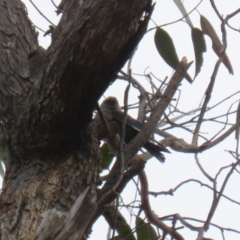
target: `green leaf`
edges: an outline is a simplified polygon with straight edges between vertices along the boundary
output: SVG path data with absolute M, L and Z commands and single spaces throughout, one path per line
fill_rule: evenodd
M 118 232 L 120 239 L 129 240 L 136 240 L 136 239 L 133 234 L 132 231 L 131 227 L 129 226 L 124 218 L 122 218 L 122 221 L 118 222 L 117 232 Z
M 200 29 L 196 28 L 192 28 L 191 31 L 192 39 L 194 48 L 195 58 L 195 77 L 193 78 L 197 78 L 196 77 L 200 71 L 203 63 L 203 52 L 206 52 L 206 45 L 203 33 Z
M 159 27 L 156 30 L 154 39 L 156 47 L 159 53 L 165 62 L 174 69 L 176 69 L 179 63 L 179 59 L 176 52 L 174 44 L 171 37 L 170 36 L 166 31 Z
M 110 165 L 111 164 L 114 157 L 114 155 L 109 151 L 108 146 L 106 143 L 104 143 L 101 148 L 101 153 L 102 157 L 101 166 L 103 170 L 106 169 L 108 169 Z
M 155 230 L 150 224 L 143 221 L 140 217 L 136 217 L 136 226 L 137 240 L 156 240 L 158 239 L 157 234 Z
M 167 64 L 175 70 L 176 70 L 177 67 L 179 63 L 179 59 L 176 52 L 174 44 L 171 37 L 170 36 L 166 31 L 159 27 L 156 30 L 154 39 L 156 47 L 160 55 Z M 189 83 L 192 83 L 192 79 L 190 75 L 187 72 L 185 76 Z

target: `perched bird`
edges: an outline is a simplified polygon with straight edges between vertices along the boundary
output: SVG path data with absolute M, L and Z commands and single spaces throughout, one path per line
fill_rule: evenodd
M 121 126 L 124 120 L 124 113 L 121 109 L 119 105 L 118 100 L 114 97 L 109 97 L 104 100 L 100 106 L 101 111 L 103 115 L 107 122 L 114 121 L 118 122 Z M 131 141 L 138 133 L 143 128 L 143 124 L 140 122 L 131 117 L 131 116 L 127 115 L 126 121 L 125 134 L 125 143 L 127 143 Z M 165 158 L 163 154 L 160 152 L 169 152 L 164 146 L 160 144 L 156 144 L 148 140 L 143 147 L 152 155 L 158 159 L 159 161 L 164 162 Z

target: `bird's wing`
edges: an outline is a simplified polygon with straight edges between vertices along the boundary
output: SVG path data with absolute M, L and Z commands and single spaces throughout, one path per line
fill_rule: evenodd
M 131 126 L 132 127 L 136 130 L 139 131 L 143 128 L 143 124 L 140 122 L 131 117 L 132 116 L 127 115 L 126 124 Z M 123 112 L 115 111 L 110 112 L 112 113 L 112 118 L 120 122 L 121 123 L 123 123 L 124 119 L 124 114 Z
M 127 126 L 132 128 L 136 131 L 136 135 L 143 128 L 143 124 L 140 122 L 136 120 L 128 115 L 126 119 L 126 124 Z M 121 123 L 125 122 L 124 121 L 124 116 L 123 112 L 117 111 L 112 111 L 112 118 Z M 165 147 L 162 144 L 158 143 L 157 143 L 156 147 L 160 147 L 160 150 L 166 152 L 170 153 L 170 151 Z M 153 142 L 152 144 L 154 144 Z

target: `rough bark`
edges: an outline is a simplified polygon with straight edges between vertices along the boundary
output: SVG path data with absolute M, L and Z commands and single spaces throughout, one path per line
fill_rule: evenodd
M 60 211 L 69 211 L 77 196 L 90 186 L 91 190 L 95 191 L 98 181 L 100 161 L 98 143 L 95 137 L 95 132 L 89 124 L 96 102 L 108 86 L 114 80 L 117 73 L 131 54 L 145 32 L 151 10 L 151 0 L 127 0 L 117 1 L 107 0 L 69 1 L 59 24 L 53 33 L 51 46 L 46 50 L 39 47 L 37 41 L 37 35 L 28 18 L 22 2 L 15 0 L 0 0 L 0 105 L 1 129 L 6 134 L 8 141 L 8 156 L 5 161 L 6 165 L 6 173 L 0 198 L 1 234 L 1 239 L 32 239 L 43 216 L 45 211 L 53 208 Z
M 16 167 L 11 165 L 6 174 L 0 200 L 1 200 L 1 239 L 33 239 L 38 226 L 44 215 L 46 210 L 53 208 L 64 212 L 69 210 L 79 194 L 88 186 L 91 186 L 94 190 L 98 181 L 99 169 L 99 160 L 97 142 L 90 135 L 86 137 L 86 143 L 80 145 L 78 150 L 65 155 L 56 155 L 45 159 L 31 158 Z

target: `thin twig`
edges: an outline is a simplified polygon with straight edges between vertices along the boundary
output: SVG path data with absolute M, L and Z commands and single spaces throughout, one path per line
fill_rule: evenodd
M 220 65 L 223 59 L 221 58 L 220 57 L 216 63 L 213 74 L 212 75 L 211 80 L 206 91 L 205 95 L 205 99 L 200 113 L 199 117 L 194 133 L 192 140 L 192 144 L 195 145 L 197 145 L 199 132 L 200 130 L 201 125 L 203 121 L 203 118 L 207 108 L 208 102 L 209 102 L 211 98 L 211 94 L 213 90 L 214 85 L 218 71 Z
M 240 13 L 240 8 L 238 9 L 232 13 L 227 15 L 225 19 L 226 25 L 230 28 L 235 31 L 240 32 L 240 30 L 232 27 L 228 22 L 229 20 L 230 19 L 239 13 Z
M 222 21 L 222 17 L 217 8 L 215 4 L 214 0 L 210 0 L 210 2 L 215 12 L 221 21 Z
M 36 28 L 41 31 L 45 33 L 45 31 L 39 27 L 34 24 L 35 28 Z
M 126 126 L 127 115 L 128 107 L 128 99 L 129 91 L 131 84 L 129 79 L 129 83 L 126 88 L 124 96 L 124 114 L 123 121 L 121 127 L 120 137 L 119 150 L 118 159 L 116 159 L 120 161 L 120 173 L 119 178 L 115 185 L 116 188 L 121 181 L 123 176 L 125 165 L 124 152 L 124 148 L 123 150 L 125 136 Z M 131 71 L 129 72 L 131 73 Z M 131 74 L 130 75 L 131 78 Z
M 202 144 L 202 150 L 206 150 L 209 149 L 218 144 L 225 139 L 232 133 L 240 126 L 240 119 L 237 123 L 236 121 L 236 124 L 235 124 L 229 129 L 218 138 L 213 141 L 209 143 L 210 142 L 204 142 L 206 143 Z
M 210 186 L 196 179 L 189 179 L 187 180 L 182 182 L 172 189 L 171 189 L 168 191 L 163 191 L 157 192 L 149 191 L 149 195 L 150 194 L 155 197 L 157 196 L 164 195 L 168 195 L 173 196 L 176 191 L 181 187 L 188 183 L 193 182 L 199 183 L 202 186 L 200 187 L 205 187 L 213 191 L 214 189 Z M 222 197 L 225 198 L 231 202 L 236 203 L 234 204 L 240 205 L 240 202 L 237 201 L 223 194 L 222 193 Z M 218 194 L 221 192 L 217 191 L 215 192 Z
M 169 23 L 164 24 L 159 26 L 154 27 L 149 29 L 147 32 L 149 32 L 157 28 L 157 27 L 161 27 L 173 24 L 182 20 L 187 16 L 189 15 L 201 4 L 202 0 L 192 9 L 192 10 L 188 12 L 189 13 L 185 15 L 177 20 L 173 21 Z
M 56 4 L 55 4 L 53 0 L 51 0 L 52 3 L 57 10 L 58 8 Z
M 125 73 L 126 72 L 120 71 L 123 75 L 124 76 L 118 76 L 118 79 L 122 79 L 128 81 L 129 81 L 129 77 L 133 87 L 134 87 L 139 90 L 140 94 L 139 101 L 138 116 L 137 120 L 141 122 L 143 122 L 145 118 L 146 112 L 146 106 L 147 92 L 145 88 L 133 77 L 131 76 L 133 75 L 129 76 Z
M 233 229 L 229 228 L 225 228 L 213 223 L 210 223 L 210 225 L 221 230 L 222 231 L 228 231 L 240 234 L 240 231 Z M 183 217 L 181 216 L 182 219 L 186 220 L 193 221 L 201 223 L 205 223 L 203 222 L 205 221 L 197 219 L 189 217 Z M 161 220 L 169 221 L 173 221 L 171 220 L 176 217 L 175 213 L 174 215 L 171 215 L 166 217 L 166 216 L 161 218 Z
M 179 64 L 174 75 L 170 81 L 162 97 L 157 105 L 152 112 L 149 118 L 147 123 L 143 126 L 142 130 L 131 142 L 127 144 L 125 154 L 125 159 L 129 159 L 134 156 L 139 149 L 144 145 L 146 141 L 151 135 L 154 131 L 159 120 L 163 114 L 164 114 L 165 110 L 171 101 L 186 73 L 191 64 L 192 63 L 187 63 L 186 59 L 184 58 Z
M 57 26 L 49 20 L 38 8 L 33 2 L 32 0 L 30 0 L 30 1 L 35 8 L 39 13 L 39 14 L 45 18 L 49 23 L 55 27 Z
M 199 161 L 198 156 L 199 155 L 195 154 L 195 158 L 197 165 L 203 174 L 209 181 L 214 182 L 214 180 L 205 170 L 201 165 Z
M 151 208 L 148 197 L 148 183 L 146 174 L 143 169 L 139 174 L 138 174 L 141 186 L 141 205 L 149 222 L 158 227 L 165 233 L 167 233 L 175 239 L 178 240 L 184 240 L 184 239 L 178 232 L 173 229 L 169 227 L 159 219 L 151 209 Z
M 234 164 L 233 164 L 231 169 L 227 175 L 223 183 L 219 193 L 217 197 L 213 202 L 210 210 L 208 216 L 204 225 L 204 230 L 207 231 L 209 227 L 210 222 L 217 208 L 219 202 L 222 196 L 223 192 L 230 177 L 237 166 L 239 165 L 240 161 L 240 160 L 238 161 Z

